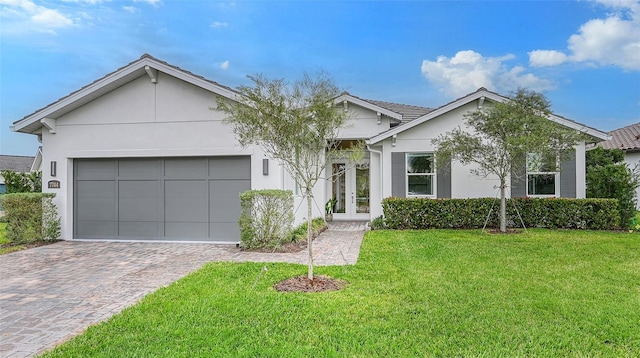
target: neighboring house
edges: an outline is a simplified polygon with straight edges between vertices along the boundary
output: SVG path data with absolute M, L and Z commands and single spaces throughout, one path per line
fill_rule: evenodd
M 20 156 L 4 155 L 0 155 L 0 171 L 9 170 L 16 172 L 23 173 L 27 173 L 33 170 L 39 170 L 36 168 L 34 168 L 34 157 L 30 156 Z M 4 177 L 0 174 L 0 193 L 6 193 Z
M 248 189 L 279 188 L 294 190 L 297 205 L 302 200 L 293 181 L 278 163 L 265 155 L 258 146 L 242 148 L 227 124 L 223 122 L 225 114 L 215 110 L 217 95 L 234 101 L 239 93 L 227 87 L 146 55 L 14 123 L 13 130 L 39 136 L 42 143 L 43 190 L 57 193 L 55 200 L 62 217 L 62 238 L 67 239 L 103 239 L 238 242 L 239 193 Z M 484 88 L 436 109 L 363 99 L 344 92 L 334 103 L 350 112 L 350 123 L 341 130 L 340 139 L 365 141 L 368 149 L 364 160 L 354 167 L 338 161 L 329 164 L 326 170 L 343 173 L 333 180 L 321 182 L 314 190 L 316 203 L 313 216 L 322 216 L 325 201 L 334 196 L 337 201 L 334 219 L 369 220 L 382 214 L 381 200 L 387 196 L 445 198 L 496 197 L 495 180 L 485 180 L 471 175 L 468 167 L 454 163 L 447 173 L 434 173 L 432 138 L 463 124 L 463 115 L 492 101 L 503 101 L 507 99 Z M 563 164 L 562 173 L 531 171 L 527 175 L 532 185 L 514 183 L 513 196 L 585 197 L 584 143 L 579 143 L 573 160 Z M 550 116 L 551 121 L 586 132 L 595 143 L 608 137 L 605 133 L 557 116 Z M 296 222 L 302 221 L 306 209 L 296 212 Z M 59 180 L 59 188 L 49 189 L 46 183 Z
M 629 168 L 640 170 L 640 122 L 609 132 L 610 139 L 599 143 L 600 146 L 607 149 L 620 149 L 625 151 L 625 162 Z M 636 206 L 637 210 L 640 210 L 640 186 L 636 191 L 637 204 Z

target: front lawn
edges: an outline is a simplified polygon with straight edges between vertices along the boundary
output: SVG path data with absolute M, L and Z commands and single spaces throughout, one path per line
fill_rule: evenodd
M 211 263 L 195 273 L 146 297 L 142 302 L 100 325 L 91 327 L 84 333 L 44 356 L 51 357 L 198 357 L 228 356 L 263 357 L 325 357 L 526 356 L 640 356 L 640 235 L 626 233 L 534 230 L 518 235 L 483 235 L 475 231 L 374 231 L 366 234 L 358 264 L 353 266 L 316 268 L 316 272 L 347 280 L 349 285 L 340 291 L 320 293 L 278 293 L 271 286 L 283 279 L 306 272 L 304 265 L 268 264 L 268 270 L 260 274 L 263 263 Z

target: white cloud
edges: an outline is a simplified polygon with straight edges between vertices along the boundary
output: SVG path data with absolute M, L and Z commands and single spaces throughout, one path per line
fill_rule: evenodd
M 135 13 L 139 10 L 136 7 L 132 6 L 123 6 L 122 9 L 130 13 Z
M 223 22 L 215 21 L 210 26 L 210 27 L 215 28 L 221 28 L 229 26 L 227 22 Z
M 58 11 L 50 9 L 43 9 L 39 11 L 32 16 L 31 15 L 31 20 L 35 23 L 47 27 L 56 28 L 65 27 L 73 25 L 73 21 L 58 12 Z
M 554 66 L 566 62 L 568 58 L 566 54 L 558 51 L 548 50 L 535 50 L 530 52 L 529 53 L 530 61 L 530 65 L 534 67 Z
M 161 2 L 161 0 L 132 0 L 136 3 L 140 2 L 142 3 L 146 3 L 155 6 L 159 6 Z
M 57 10 L 38 5 L 30 0 L 0 0 L 0 9 L 2 12 L 3 22 L 8 32 L 18 32 L 41 31 L 55 34 L 55 29 L 69 27 L 74 25 L 74 21 Z
M 521 86 L 540 91 L 553 88 L 553 84 L 547 80 L 539 78 L 530 73 L 526 73 L 525 68 L 518 66 L 510 68 L 504 63 L 515 58 L 512 54 L 500 57 L 484 57 L 479 53 L 471 50 L 461 51 L 451 58 L 439 56 L 436 61 L 423 60 L 421 71 L 427 80 L 437 86 L 439 90 L 449 96 L 458 97 L 476 90 L 481 87 L 500 92 L 514 90 Z
M 223 62 L 219 65 L 220 69 L 225 70 L 227 70 L 229 68 L 230 62 L 227 60 Z
M 63 0 L 63 2 L 78 3 L 84 3 L 88 4 L 93 5 L 99 4 L 104 2 L 105 0 Z M 110 1 L 111 0 L 106 0 L 106 1 Z
M 530 52 L 530 65 L 535 66 L 553 66 L 568 61 L 582 63 L 590 63 L 602 66 L 617 66 L 627 70 L 640 70 L 640 2 L 629 0 L 596 0 L 615 12 L 608 14 L 606 18 L 589 20 L 580 27 L 578 33 L 571 35 L 567 41 L 567 54 L 558 51 L 538 50 Z M 564 61 L 559 60 L 564 56 Z

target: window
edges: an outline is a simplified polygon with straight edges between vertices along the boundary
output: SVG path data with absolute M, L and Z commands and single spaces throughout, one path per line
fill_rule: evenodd
M 434 196 L 435 173 L 434 168 L 434 157 L 432 153 L 406 153 L 407 191 L 407 197 L 424 196 Z
M 539 153 L 529 153 L 527 156 L 527 196 L 538 196 L 549 197 L 556 196 L 557 188 L 556 189 L 557 178 L 556 165 L 554 164 L 555 158 L 543 158 Z

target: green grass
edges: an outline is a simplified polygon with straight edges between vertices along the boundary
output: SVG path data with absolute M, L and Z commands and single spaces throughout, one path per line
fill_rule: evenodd
M 138 304 L 48 353 L 46 357 L 207 357 L 219 356 L 259 357 L 367 357 L 482 356 L 527 357 L 536 356 L 609 357 L 640 356 L 640 235 L 626 233 L 534 230 L 516 235 L 484 235 L 474 231 L 373 231 L 366 234 L 358 264 L 346 267 L 318 267 L 315 272 L 347 280 L 350 284 L 341 291 L 320 293 L 277 293 L 270 287 L 282 279 L 307 272 L 302 265 L 270 264 L 254 286 L 263 263 L 212 263 L 183 279 L 146 297 Z
M 10 241 L 6 236 L 6 229 L 7 223 L 5 222 L 0 222 L 0 246 L 5 245 L 10 243 Z M 18 251 L 24 249 L 24 245 L 13 245 L 15 246 L 0 247 L 0 255 L 5 254 L 11 252 Z

